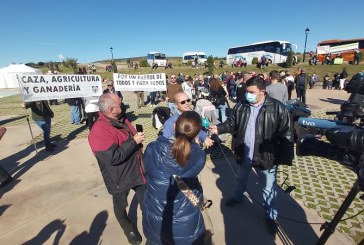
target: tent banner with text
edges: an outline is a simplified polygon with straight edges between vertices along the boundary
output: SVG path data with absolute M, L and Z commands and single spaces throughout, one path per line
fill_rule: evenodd
M 18 75 L 17 77 L 21 92 L 24 102 L 38 101 L 42 100 L 59 99 L 75 98 L 84 97 L 99 96 L 103 94 L 101 77 L 98 75 Z
M 144 74 L 124 74 L 114 73 L 113 76 L 114 80 L 114 84 L 115 90 L 120 91 L 166 91 L 166 84 L 167 86 L 166 77 L 166 73 Z

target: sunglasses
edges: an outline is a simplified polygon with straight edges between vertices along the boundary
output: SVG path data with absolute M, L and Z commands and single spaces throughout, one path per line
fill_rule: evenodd
M 171 77 L 171 79 L 176 79 L 176 77 Z
M 192 102 L 191 101 L 191 99 L 186 99 L 188 100 L 184 100 L 177 103 L 179 103 L 183 105 L 187 102 L 188 103 Z

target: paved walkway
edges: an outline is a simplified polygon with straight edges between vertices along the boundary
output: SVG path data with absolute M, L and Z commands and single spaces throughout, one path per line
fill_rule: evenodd
M 39 152 L 36 156 L 33 146 L 28 144 L 31 139 L 27 125 L 10 126 L 0 144 L 0 165 L 10 171 L 14 179 L 10 184 L 0 189 L 0 244 L 128 244 L 115 218 L 112 208 L 112 200 L 103 183 L 96 160 L 92 154 L 85 137 L 74 137 L 78 132 L 87 135 L 87 130 L 80 128 L 72 128 L 68 125 L 57 123 L 53 130 L 59 132 L 72 132 L 60 140 L 56 151 L 50 154 L 41 147 Z M 279 218 L 281 226 L 279 234 L 274 238 L 269 235 L 264 225 L 264 213 L 259 204 L 260 196 L 259 183 L 256 176 L 252 175 L 248 185 L 251 195 L 250 201 L 232 208 L 225 207 L 222 203 L 231 196 L 233 190 L 235 165 L 232 158 L 210 158 L 201 175 L 201 179 L 205 195 L 215 203 L 209 211 L 214 225 L 215 233 L 213 240 L 215 245 L 226 244 L 230 245 L 249 244 L 314 244 L 321 233 L 318 224 L 302 224 Z M 324 223 L 322 219 L 315 210 L 309 209 L 300 201 L 295 200 L 280 189 L 278 201 L 280 215 L 294 220 Z M 328 95 L 322 100 L 322 91 L 310 90 L 308 94 L 308 104 L 320 110 L 338 109 L 338 102 L 348 99 L 345 91 L 327 91 Z M 134 93 L 129 93 L 124 95 L 130 106 L 129 110 L 139 117 L 137 123 L 141 122 L 146 126 L 148 141 L 152 140 L 156 134 L 150 123 L 150 113 L 152 108 L 147 107 L 137 112 Z M 131 217 L 142 232 L 140 214 L 132 191 L 130 198 Z M 348 236 L 336 231 L 326 244 L 355 244 Z M 33 125 L 34 135 L 42 133 Z

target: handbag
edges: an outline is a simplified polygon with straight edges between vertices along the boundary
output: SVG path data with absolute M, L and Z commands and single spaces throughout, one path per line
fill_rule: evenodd
M 173 177 L 176 181 L 177 185 L 179 189 L 186 197 L 194 207 L 198 208 L 201 211 L 204 221 L 206 233 L 205 234 L 205 244 L 211 243 L 211 238 L 214 233 L 213 225 L 207 209 L 211 207 L 213 203 L 212 200 L 209 200 L 204 197 L 203 199 L 203 203 L 201 203 L 199 199 L 188 186 L 183 180 L 183 179 L 176 175 L 173 175 Z

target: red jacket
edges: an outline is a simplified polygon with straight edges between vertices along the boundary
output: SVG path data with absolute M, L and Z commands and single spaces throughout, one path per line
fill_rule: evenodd
M 105 184 L 110 194 L 122 192 L 130 189 L 136 186 L 145 184 L 146 182 L 143 171 L 142 164 L 142 154 L 139 146 L 133 138 L 136 133 L 135 129 L 127 119 L 123 119 L 121 122 L 108 118 L 99 111 L 99 117 L 93 126 L 88 138 L 90 146 L 97 159 Z

